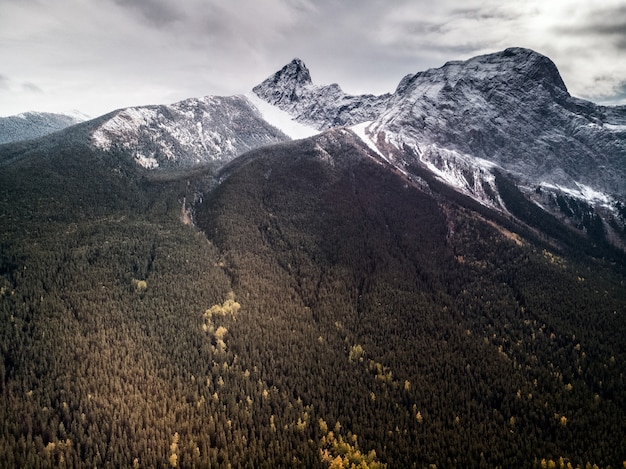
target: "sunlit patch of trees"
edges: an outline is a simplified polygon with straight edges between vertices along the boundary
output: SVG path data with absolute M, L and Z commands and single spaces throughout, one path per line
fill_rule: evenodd
M 226 351 L 227 347 L 225 340 L 228 330 L 225 326 L 222 325 L 216 326 L 215 319 L 226 316 L 233 316 L 240 310 L 240 304 L 235 301 L 234 292 L 230 291 L 226 300 L 221 304 L 216 304 L 205 311 L 204 315 L 205 321 L 202 326 L 203 330 L 215 339 L 215 345 L 213 346 L 213 350 L 222 354 Z
M 234 292 L 230 291 L 228 294 L 228 298 L 221 304 L 216 304 L 211 307 L 205 311 L 204 315 L 207 320 L 209 320 L 216 316 L 234 315 L 238 312 L 241 307 L 239 303 L 235 301 Z
M 136 292 L 141 293 L 145 292 L 147 288 L 147 282 L 144 280 L 133 279 L 132 281 L 133 287 L 134 287 Z
M 349 433 L 346 439 L 340 434 L 336 435 L 333 431 L 329 431 L 321 437 L 320 443 L 321 447 L 320 452 L 320 459 L 327 464 L 330 469 L 385 469 L 387 465 L 377 460 L 375 449 L 363 454 L 359 447 L 357 435 Z M 327 428 L 324 426 L 320 425 L 321 428 Z

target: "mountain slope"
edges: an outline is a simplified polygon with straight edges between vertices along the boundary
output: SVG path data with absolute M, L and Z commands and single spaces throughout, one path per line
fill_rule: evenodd
M 0 466 L 5 467 L 172 467 L 327 467 L 336 459 L 397 468 L 435 464 L 440 467 L 539 467 L 541 459 L 616 467 L 624 460 L 624 363 L 624 275 L 603 260 L 577 260 L 532 239 L 494 214 L 449 197 L 438 185 L 403 174 L 347 129 L 336 129 L 308 139 L 259 148 L 229 163 L 214 182 L 211 168 L 146 172 L 123 147 L 102 151 L 89 144 L 89 135 L 106 117 L 43 139 L 0 147 Z M 191 203 L 200 230 L 182 222 Z
M 185 100 L 171 105 L 153 106 L 123 109 L 106 116 L 106 120 L 95 129 L 92 136 L 94 144 L 99 148 L 105 150 L 116 148 L 130 151 L 138 164 L 148 169 L 190 167 L 212 163 L 225 163 L 248 150 L 260 146 L 287 140 L 287 136 L 264 120 L 259 111 L 243 96 L 222 97 L 208 96 L 203 98 Z
M 83 121 L 86 119 L 74 115 L 34 112 L 28 112 L 19 115 L 6 117 L 0 117 L 0 144 L 32 139 L 37 138 L 58 131 Z
M 610 458 L 595 449 L 620 423 L 616 415 L 608 425 L 599 414 L 620 412 L 619 378 L 613 371 L 602 375 L 612 381 L 612 401 L 602 401 L 606 408 L 595 414 L 594 396 L 598 391 L 597 370 L 582 362 L 577 340 L 588 345 L 585 355 L 609 358 L 624 342 L 612 327 L 623 328 L 613 311 L 623 311 L 621 281 L 592 273 L 594 268 L 568 259 L 502 226 L 494 212 L 477 212 L 438 194 L 393 171 L 352 133 L 340 128 L 307 140 L 256 150 L 226 168 L 222 184 L 196 208 L 198 224 L 222 253 L 224 268 L 232 280 L 234 289 L 247 300 L 245 318 L 232 333 L 243 340 L 261 375 L 311 407 L 312 420 L 340 421 L 342 430 L 355 433 L 363 450 L 375 449 L 377 456 L 391 467 L 434 464 L 444 467 L 498 466 L 531 467 L 543 458 L 557 460 L 559 455 L 580 466 L 591 459 L 603 465 L 621 461 L 621 449 Z M 594 282 L 610 285 L 604 306 L 593 305 L 602 295 L 591 297 Z M 588 327 L 594 320 L 603 325 L 596 329 Z

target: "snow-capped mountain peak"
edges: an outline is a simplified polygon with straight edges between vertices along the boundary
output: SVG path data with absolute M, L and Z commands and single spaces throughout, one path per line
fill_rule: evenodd
M 261 99 L 280 108 L 288 113 L 299 122 L 317 129 L 322 130 L 338 126 L 349 126 L 373 120 L 381 113 L 390 98 L 389 94 L 380 96 L 368 95 L 360 95 L 356 96 L 345 94 L 338 84 L 322 85 L 315 85 L 311 80 L 310 74 L 304 63 L 299 59 L 295 59 L 280 70 L 253 88 L 253 92 Z
M 557 68 L 549 58 L 528 49 L 511 48 L 504 51 L 472 58 L 466 61 L 449 62 L 441 67 L 410 75 L 402 79 L 388 106 L 369 128 L 373 141 L 383 141 L 401 151 L 405 148 L 412 148 L 413 159 L 437 170 L 444 179 L 460 181 L 458 175 L 472 173 L 484 179 L 485 184 L 489 184 L 490 171 L 477 162 L 488 162 L 519 177 L 527 187 L 539 187 L 542 183 L 557 187 L 576 189 L 582 184 L 605 194 L 626 194 L 626 141 L 610 131 L 626 121 L 626 108 L 609 108 L 596 105 L 570 96 Z M 471 193 L 476 180 L 473 176 L 473 183 L 465 186 Z M 480 191 L 474 191 L 473 196 L 481 198 Z
M 208 96 L 201 98 L 193 98 L 169 105 L 139 107 L 118 110 L 102 118 L 98 126 L 92 133 L 92 143 L 106 152 L 116 147 L 130 152 L 138 164 L 148 169 L 191 167 L 211 163 L 224 164 L 245 152 L 254 148 L 284 141 L 290 138 L 264 118 L 258 108 L 244 96 L 221 97 L 217 96 Z
M 559 93 L 567 93 L 567 89 L 555 64 L 547 57 L 532 50 L 523 48 L 509 48 L 503 51 L 474 57 L 465 61 L 450 61 L 439 68 L 435 68 L 404 77 L 400 82 L 396 90 L 395 95 L 403 95 L 412 91 L 416 85 L 428 80 L 437 88 L 453 89 L 458 86 L 463 86 L 468 81 L 476 84 L 481 83 L 481 87 L 494 89 L 500 86 L 515 88 L 520 92 L 527 91 L 540 85 Z
M 267 102 L 278 105 L 299 100 L 304 88 L 312 84 L 310 72 L 302 60 L 295 58 L 288 64 L 260 84 L 253 88 L 253 92 Z

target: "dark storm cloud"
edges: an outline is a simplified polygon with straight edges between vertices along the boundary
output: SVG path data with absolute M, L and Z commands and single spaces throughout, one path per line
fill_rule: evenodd
M 464 17 L 480 21 L 489 20 L 511 20 L 516 18 L 515 14 L 509 11 L 487 7 L 480 8 L 454 8 L 450 10 L 451 17 Z
M 621 49 L 626 50 L 626 7 L 619 13 L 621 16 L 611 18 L 611 19 L 606 22 L 602 22 L 588 27 L 582 30 L 582 31 L 592 35 L 597 35 L 606 37 L 607 40 L 611 40 L 615 45 Z
M 442 32 L 445 26 L 442 24 L 429 22 L 419 21 L 414 22 L 409 22 L 405 24 L 401 25 L 402 29 L 408 34 L 412 35 L 433 34 L 438 34 Z
M 611 40 L 622 48 L 626 48 L 626 5 L 613 8 L 599 8 L 593 11 L 587 16 L 586 21 L 578 24 L 570 25 L 566 25 L 556 28 L 559 32 L 573 36 L 580 35 L 599 37 Z
M 134 14 L 138 14 L 146 21 L 156 27 L 162 27 L 173 22 L 183 19 L 184 15 L 182 15 L 180 10 L 174 5 L 180 5 L 180 3 L 167 2 L 166 0 L 113 0 L 115 4 L 128 9 Z

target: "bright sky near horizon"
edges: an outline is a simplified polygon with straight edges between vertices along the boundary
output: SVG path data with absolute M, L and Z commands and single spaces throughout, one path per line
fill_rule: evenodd
M 626 0 L 591 2 L 584 0 L 437 0 L 189 0 L 0 0 L 0 117 L 28 111 L 66 112 L 74 109 L 94 117 L 121 107 L 152 104 L 165 104 L 196 96 L 243 94 L 297 56 L 305 62 L 316 84 L 338 83 L 347 93 L 391 93 L 403 76 L 462 59 L 515 46 L 531 48 L 551 58 L 556 64 L 571 94 L 597 102 L 626 105 Z

